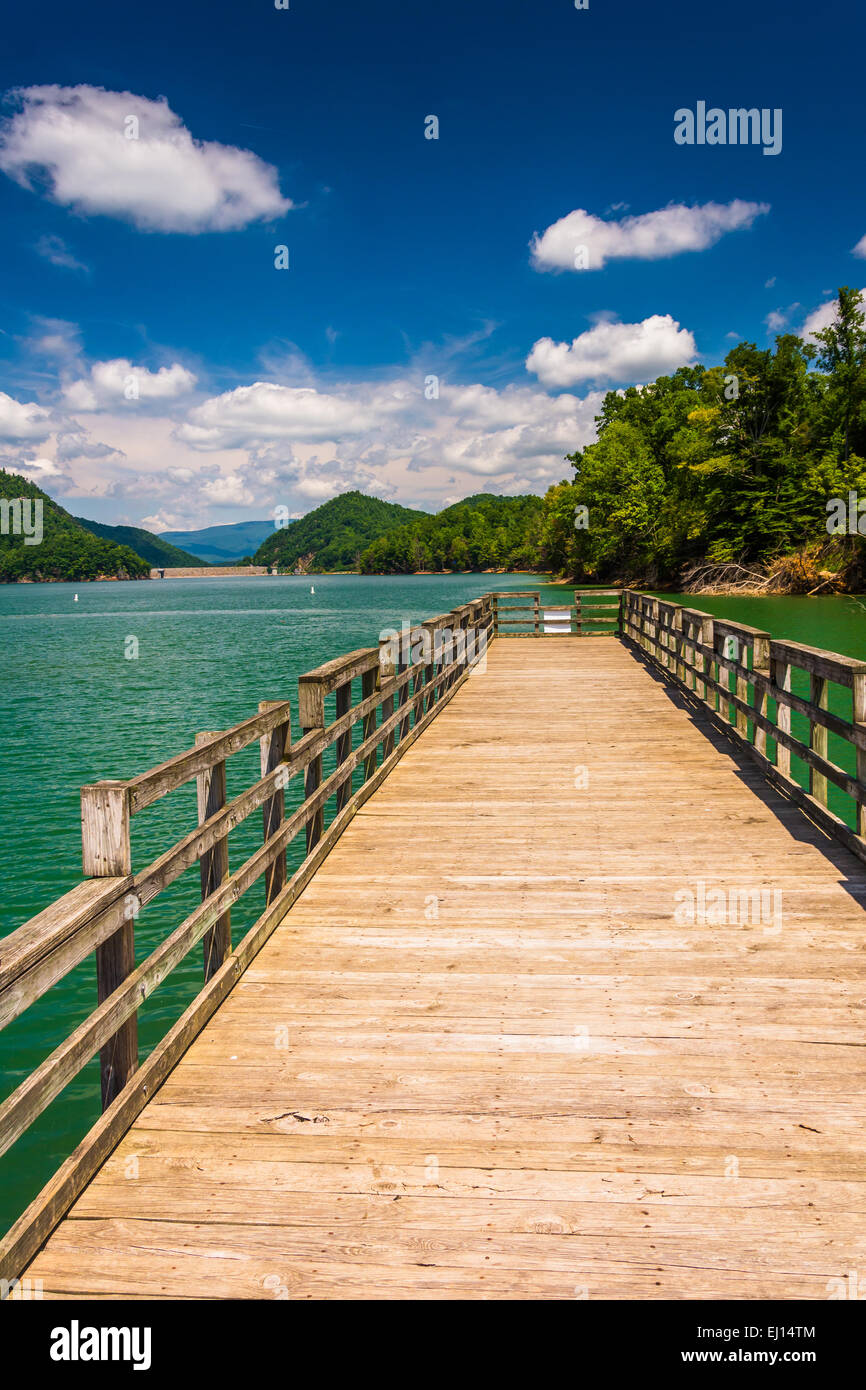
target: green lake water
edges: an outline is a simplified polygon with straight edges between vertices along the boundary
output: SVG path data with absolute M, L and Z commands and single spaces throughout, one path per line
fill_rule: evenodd
M 541 582 L 530 576 L 452 576 L 205 579 L 120 583 L 0 586 L 0 938 L 80 881 L 79 787 L 86 782 L 131 777 L 190 745 L 196 732 L 225 728 L 256 712 L 259 700 L 295 699 L 299 674 L 347 651 L 376 643 L 382 629 L 442 613 L 490 589 L 537 589 Z M 99 1116 L 98 1063 L 93 1061 L 0 1162 L 0 1230 L 5 1229 Z M 663 595 L 790 639 L 866 659 L 866 606 L 848 597 L 710 599 Z M 95 1007 L 93 957 L 0 1035 L 0 1096 L 5 1097 Z M 147 809 L 133 821 L 133 867 L 140 870 L 196 823 L 194 782 Z M 140 1011 L 140 1053 L 144 1057 L 201 986 L 201 951 L 197 948 Z M 139 961 L 200 901 L 198 872 L 194 866 L 142 913 L 136 925 Z M 257 745 L 228 760 L 228 791 L 230 798 L 259 777 Z M 261 844 L 261 817 L 256 813 L 230 836 L 231 864 L 236 867 Z M 235 941 L 263 909 L 263 886 L 258 884 L 231 910 Z M 551 602 L 570 602 L 571 591 L 553 586 L 541 592 Z M 289 808 L 301 799 L 300 779 L 294 778 L 286 794 Z M 138 640 L 138 659 L 125 657 L 130 636 Z M 303 849 L 298 841 L 290 852 L 290 869 L 299 862 Z

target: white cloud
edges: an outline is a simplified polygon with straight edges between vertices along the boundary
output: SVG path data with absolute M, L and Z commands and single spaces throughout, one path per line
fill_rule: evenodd
M 770 332 L 780 332 L 786 325 L 788 321 L 786 313 L 780 310 L 772 311 L 766 316 L 765 321 L 767 328 Z
M 53 460 L 46 458 L 39 457 L 28 461 L 17 461 L 12 470 L 24 476 L 29 480 L 44 490 L 51 487 L 56 488 L 59 482 L 66 482 L 70 480 L 68 472 L 59 464 Z
M 725 233 L 750 227 L 756 218 L 769 212 L 769 204 L 735 200 L 728 204 L 711 203 L 689 207 L 680 203 L 656 211 L 624 218 L 618 221 L 606 221 L 582 209 L 576 209 L 550 226 L 540 235 L 536 234 L 531 243 L 533 265 L 540 270 L 599 270 L 611 259 L 652 260 L 671 257 L 687 251 L 704 250 L 718 242 Z
M 362 434 L 375 427 L 379 413 L 369 391 L 356 401 L 347 396 L 321 392 L 311 387 L 295 388 L 262 381 L 211 398 L 190 411 L 187 421 L 177 431 L 178 438 L 196 449 L 253 448 L 274 440 L 314 441 L 337 440 Z
M 133 365 L 127 358 L 94 363 L 88 377 L 67 383 L 63 390 L 64 400 L 71 409 L 90 412 L 118 404 L 134 405 L 140 402 L 165 402 L 186 395 L 196 386 L 197 378 L 193 373 L 178 363 L 152 371 L 144 367 Z
M 78 426 L 77 422 L 71 420 L 69 429 L 63 429 L 58 432 L 56 438 L 56 457 L 62 460 L 97 459 L 112 458 L 116 460 L 123 457 L 123 452 L 101 442 L 91 440 L 89 433 Z
M 201 490 L 206 497 L 216 505 L 245 507 L 253 505 L 255 501 L 255 494 L 245 484 L 239 473 L 229 473 L 218 477 L 203 484 Z
M 0 391 L 0 440 L 9 441 L 42 441 L 48 438 L 57 425 L 50 410 L 33 402 L 21 402 Z
M 866 235 L 864 235 L 852 249 L 852 254 L 861 257 L 866 257 Z
M 54 235 L 43 235 L 36 243 L 34 248 L 38 254 L 56 267 L 89 273 L 89 267 L 75 257 L 61 237 Z
M 47 183 L 53 201 L 86 214 L 104 214 L 128 221 L 142 230 L 189 233 L 235 230 L 257 220 L 278 218 L 293 206 L 280 192 L 277 171 L 250 151 L 194 138 L 162 97 L 154 101 L 128 92 L 112 92 L 86 85 L 71 87 L 45 84 L 16 91 L 18 109 L 0 131 L 0 168 L 25 188 L 40 189 Z
M 174 531 L 190 529 L 196 529 L 198 521 L 194 513 L 179 513 L 162 509 L 151 515 L 143 516 L 138 524 L 142 527 L 158 534 L 167 531 Z
M 536 374 L 543 385 L 552 388 L 571 386 L 584 381 L 633 382 L 637 380 L 647 380 L 694 362 L 697 350 L 693 334 L 668 315 L 653 315 L 638 323 L 601 322 L 574 339 L 571 344 L 544 337 L 535 343 L 526 362 L 527 369 Z

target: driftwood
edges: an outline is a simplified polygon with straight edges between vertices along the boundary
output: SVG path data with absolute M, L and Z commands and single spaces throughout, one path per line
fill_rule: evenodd
M 684 573 L 682 579 L 682 592 L 698 594 L 735 594 L 759 596 L 773 594 L 815 594 L 822 591 L 842 592 L 846 589 L 845 575 L 817 567 L 822 557 L 804 549 L 794 555 L 780 557 L 763 568 L 752 567 L 733 561 L 718 563 L 703 562 L 693 566 Z

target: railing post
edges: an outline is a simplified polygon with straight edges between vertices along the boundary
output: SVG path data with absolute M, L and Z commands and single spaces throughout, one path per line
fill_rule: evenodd
M 701 618 L 699 625 L 699 641 L 703 647 L 714 651 L 714 623 L 712 618 Z M 701 652 L 699 660 L 697 652 L 693 649 L 695 656 L 695 669 L 703 675 L 718 679 L 718 671 L 713 670 L 714 663 L 712 657 L 708 657 L 705 652 Z M 715 693 L 711 690 L 709 694 L 706 682 L 698 679 L 696 674 L 695 683 L 695 689 L 700 698 L 704 700 L 711 709 L 715 709 Z
M 404 674 L 409 668 L 411 664 L 411 637 L 408 633 L 406 636 L 401 636 L 396 671 L 398 675 Z M 410 674 L 399 691 L 397 703 L 401 710 L 407 706 L 413 679 Z M 410 728 L 409 711 L 407 707 L 405 714 L 398 727 L 399 741 L 402 742 L 408 735 Z
M 197 775 L 197 805 L 199 826 L 226 805 L 226 763 L 224 759 Z M 231 952 L 231 929 L 230 912 L 228 908 L 202 937 L 204 979 L 206 983 L 220 968 Z M 200 856 L 201 901 L 210 896 L 229 876 L 228 838 L 227 834 Z M 195 738 L 196 747 L 214 737 L 214 731 L 198 732 Z
M 423 643 L 430 638 L 422 627 L 416 630 L 421 634 L 412 644 L 410 650 L 410 663 L 413 667 L 414 673 L 411 681 L 412 691 L 412 707 L 414 711 L 414 727 L 423 716 L 424 711 L 423 688 L 425 669 Z M 418 644 L 417 663 L 414 659 L 416 652 L 416 641 Z
M 675 675 L 681 684 L 685 685 L 685 667 L 682 648 L 683 632 L 683 611 L 681 606 L 677 604 L 673 617 L 672 623 L 673 645 L 673 659 Z
M 810 702 L 821 709 L 828 710 L 829 682 L 825 679 L 813 673 L 810 676 Z M 810 721 L 810 749 L 826 760 L 828 755 L 828 729 L 818 723 Z M 826 806 L 828 801 L 828 781 L 825 775 L 810 767 L 809 772 L 809 790 L 816 799 Z
M 852 723 L 861 732 L 866 732 L 866 675 L 854 674 L 852 681 L 852 692 L 853 700 Z M 856 808 L 856 832 L 861 838 L 866 838 L 866 807 L 863 802 L 858 800 Z M 866 749 L 856 746 L 856 774 L 859 781 L 866 783 Z
M 499 597 L 497 593 L 491 594 L 491 600 L 493 623 L 493 635 L 498 637 L 499 629 Z
M 534 634 L 538 637 L 540 630 L 540 596 L 538 592 L 534 592 L 533 599 Z
M 125 783 L 106 781 L 81 788 L 81 805 L 83 872 L 88 877 L 124 877 L 131 873 L 130 815 L 129 794 Z M 133 1013 L 112 1036 L 100 1051 L 101 1095 L 104 1112 L 132 1077 L 138 1066 L 137 1013 Z M 134 912 L 114 933 L 96 949 L 97 1000 L 100 1005 L 116 990 L 135 969 Z
M 352 685 L 351 680 L 337 687 L 335 694 L 336 706 L 336 718 L 339 719 L 348 713 L 351 707 L 351 697 Z M 347 760 L 352 750 L 352 730 L 350 727 L 345 733 L 339 736 L 336 742 L 336 763 L 338 768 Z M 336 797 L 336 809 L 338 815 L 352 796 L 352 777 L 348 776 L 338 789 Z
M 377 667 L 362 673 L 362 699 L 365 700 L 374 695 L 379 687 L 379 671 Z M 375 735 L 377 721 L 377 707 L 375 707 L 363 717 L 362 726 L 362 742 Z M 367 781 L 376 772 L 378 744 L 374 746 L 364 761 L 364 780 Z
M 777 658 L 772 655 L 773 647 L 771 642 L 771 663 L 773 684 L 777 691 L 791 691 L 792 667 L 786 660 Z M 791 754 L 789 748 L 777 741 L 777 751 L 776 768 L 781 775 L 791 780 L 790 764 Z M 791 708 L 777 697 L 777 712 L 776 723 L 779 730 L 787 734 L 791 733 Z
M 432 689 L 432 685 L 436 674 L 437 664 L 437 653 L 436 649 L 437 633 L 441 630 L 434 625 L 423 624 L 425 630 L 429 635 L 429 661 L 425 668 L 425 693 L 421 708 L 427 713 L 431 709 L 435 700 L 435 695 Z M 441 645 L 438 654 L 441 656 Z
M 260 740 L 260 768 L 263 777 L 274 770 L 284 759 L 286 751 L 291 747 L 291 722 L 289 717 Z M 278 787 L 273 796 L 263 803 L 263 841 L 266 845 L 270 838 L 278 831 L 285 817 L 285 796 L 284 787 Z M 284 887 L 287 880 L 286 850 L 283 849 L 265 872 L 265 901 L 267 907 Z M 282 702 L 262 701 L 259 705 L 259 712 L 266 712 Z
M 770 680 L 770 639 L 768 635 L 755 638 L 753 646 L 753 671 Z M 754 746 L 759 753 L 766 757 L 766 731 L 760 728 L 756 719 Z M 759 696 L 756 685 L 755 707 L 758 713 L 766 719 L 768 716 L 768 694 L 766 690 Z
M 748 703 L 748 680 L 739 672 L 735 672 L 735 692 L 738 699 L 744 703 Z M 736 712 L 736 724 L 737 732 L 744 740 L 748 740 L 748 715 L 737 707 Z M 738 639 L 737 644 L 737 660 L 740 665 L 745 664 L 744 644 Z
M 388 650 L 390 642 L 380 642 L 379 649 L 379 671 L 380 689 L 382 681 L 391 680 L 396 672 L 396 665 Z M 395 744 L 395 734 L 393 729 L 384 736 L 382 741 L 383 761 L 393 752 Z M 389 694 L 382 702 L 382 723 L 386 722 L 394 712 L 394 694 Z

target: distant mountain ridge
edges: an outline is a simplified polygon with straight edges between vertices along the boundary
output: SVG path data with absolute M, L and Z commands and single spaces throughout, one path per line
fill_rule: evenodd
M 198 530 L 163 532 L 160 539 L 173 545 L 182 547 L 193 555 L 193 563 L 200 561 L 217 564 L 235 562 L 253 554 L 274 531 L 275 523 L 271 520 L 258 521 L 254 520 L 202 528 Z
M 270 533 L 253 557 L 258 564 L 278 565 L 283 571 L 301 568 L 303 572 L 353 571 L 358 569 L 361 555 L 373 541 L 395 529 L 427 517 L 427 513 L 378 499 L 354 490 L 337 496 L 282 529 L 270 528 Z

